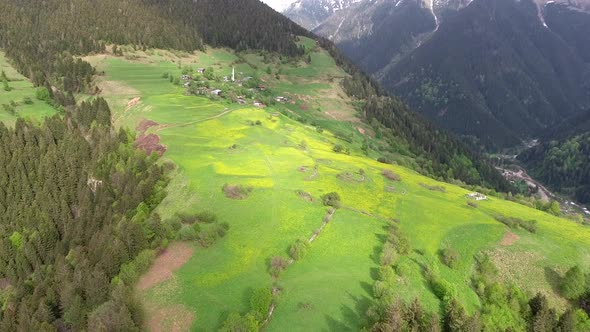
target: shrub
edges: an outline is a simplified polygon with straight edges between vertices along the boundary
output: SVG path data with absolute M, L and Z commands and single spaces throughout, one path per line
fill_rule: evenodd
M 267 314 L 272 301 L 272 294 L 269 288 L 262 288 L 254 291 L 250 298 L 250 307 L 252 315 L 256 318 L 256 320 L 260 322 L 263 321 Z
M 331 206 L 335 208 L 339 208 L 341 203 L 341 199 L 339 194 L 336 192 L 332 192 L 327 194 L 326 194 L 321 197 L 322 199 L 323 204 L 327 206 Z
M 580 298 L 586 291 L 586 278 L 584 274 L 580 268 L 576 265 L 568 270 L 563 280 L 562 285 L 562 292 L 563 296 L 570 300 L 574 300 Z
M 388 169 L 386 169 L 382 171 L 382 175 L 388 179 L 392 181 L 401 181 L 401 177 L 399 175 Z
M 294 260 L 298 260 L 305 256 L 308 246 L 309 248 L 309 243 L 307 240 L 303 239 L 298 239 L 290 248 L 290 252 L 289 250 L 290 255 Z
M 33 100 L 29 97 L 24 97 L 23 99 L 23 103 L 27 105 L 29 105 L 33 104 Z
M 287 261 L 284 257 L 280 256 L 275 256 L 271 258 L 269 271 L 272 276 L 277 277 L 278 277 L 283 270 L 288 266 L 288 262 Z
M 209 211 L 205 211 L 201 212 L 196 215 L 196 220 L 197 218 L 198 222 L 205 223 L 213 223 L 217 221 L 217 216 L 213 213 Z
M 337 153 L 341 153 L 344 149 L 344 148 L 341 144 L 337 144 L 333 147 L 333 151 Z
M 223 324 L 220 330 L 222 332 L 254 332 L 259 331 L 259 324 L 256 319 L 252 314 L 241 315 L 235 312 L 230 314 Z
M 182 225 L 182 226 L 178 233 L 178 238 L 183 241 L 191 241 L 197 239 L 199 233 L 198 229 L 193 226 L 189 225 Z
M 233 185 L 225 184 L 222 188 L 222 190 L 226 197 L 233 199 L 241 200 L 247 198 L 251 192 L 252 192 L 253 188 L 249 186 L 248 187 L 241 185 Z
M 495 218 L 498 221 L 506 225 L 510 228 L 514 229 L 521 228 L 531 233 L 537 233 L 537 221 L 535 220 L 526 221 L 522 219 L 513 217 L 508 217 L 500 215 L 496 215 Z
M 469 206 L 473 208 L 478 208 L 478 204 L 472 201 L 468 201 L 467 204 Z
M 380 157 L 376 160 L 379 162 L 385 164 L 392 164 L 392 161 L 385 157 Z
M 459 253 L 456 251 L 450 248 L 445 248 L 440 251 L 440 258 L 442 263 L 451 268 L 455 268 L 456 267 L 459 260 Z
M 198 220 L 196 215 L 183 212 L 177 212 L 176 215 L 180 222 L 184 224 L 194 224 Z
M 431 285 L 433 292 L 440 300 L 444 301 L 447 299 L 455 298 L 457 294 L 457 291 L 453 284 L 443 279 L 434 278 L 431 281 Z
M 400 233 L 397 227 L 393 223 L 390 228 L 387 240 L 399 254 L 404 255 L 408 254 L 410 250 L 410 247 L 408 239 Z
M 381 254 L 380 259 L 380 264 L 383 266 L 390 266 L 394 264 L 397 260 L 398 256 L 398 254 L 395 248 L 391 243 L 387 242 L 384 246 L 383 251 Z

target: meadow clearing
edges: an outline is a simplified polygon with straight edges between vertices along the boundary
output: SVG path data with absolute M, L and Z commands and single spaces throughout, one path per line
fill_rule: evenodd
M 0 73 L 4 72 L 7 78 L 9 91 L 5 90 L 2 79 L 0 79 L 0 107 L 0 121 L 8 125 L 13 125 L 18 117 L 33 120 L 40 120 L 47 116 L 50 116 L 56 113 L 54 108 L 42 101 L 36 99 L 36 89 L 30 81 L 15 70 L 8 62 L 3 52 L 0 52 Z M 14 111 L 9 111 L 2 105 L 11 105 Z
M 322 50 L 313 51 L 310 64 L 280 63 L 277 59 L 265 64 L 260 55 L 248 54 L 242 56 L 247 62 L 236 63 L 237 55 L 225 50 L 178 54 L 155 50 L 145 52 L 129 50 L 126 58 L 103 55 L 88 58 L 103 74 L 96 82 L 112 106 L 115 124 L 158 136 L 166 151 L 163 158 L 176 166 L 168 196 L 157 210 L 165 220 L 178 212 L 211 211 L 230 226 L 227 235 L 206 249 L 191 243 L 193 254 L 164 281 L 139 292 L 152 317 L 162 317 L 149 322 L 151 330 L 217 330 L 231 312 L 247 313 L 251 294 L 261 288 L 273 288 L 275 308 L 266 328 L 270 331 L 357 330 L 363 325 L 362 317 L 372 300 L 375 276 L 388 222 L 396 219 L 402 232 L 408 237 L 412 251 L 395 265 L 399 297 L 409 301 L 418 297 L 427 310 L 440 311 L 442 301 L 434 295 L 424 276 L 425 267 L 438 269 L 441 277 L 455 285 L 460 300 L 470 313 L 480 306 L 479 300 L 470 283 L 475 253 L 486 251 L 494 261 L 504 278 L 532 294 L 539 292 L 546 294 L 553 305 L 562 310 L 569 306 L 556 289 L 556 282 L 572 264 L 590 267 L 590 228 L 514 203 L 494 198 L 479 202 L 477 208 L 466 205 L 467 190 L 450 184 L 440 183 L 399 166 L 382 164 L 361 153 L 360 144 L 371 129 L 358 119 L 351 101 L 344 97 L 338 82 L 345 75 Z M 258 75 L 275 93 L 289 96 L 293 103 L 270 105 L 266 109 L 232 103 L 225 100 L 185 95 L 186 89 L 162 78 L 163 73 L 179 76 L 184 65 L 213 68 L 228 75 L 233 65 L 244 75 Z M 311 239 L 323 225 L 327 210 L 319 197 L 330 192 L 339 192 L 343 204 L 311 244 L 304 258 L 291 263 L 277 279 L 269 274 L 269 262 L 274 255 L 288 257 L 290 247 L 297 239 Z M 537 233 L 510 229 L 493 218 L 498 214 L 538 221 Z M 244 199 L 230 199 L 221 191 L 225 184 L 252 187 L 252 192 Z M 458 265 L 453 270 L 440 262 L 439 250 L 452 247 L 459 255 Z M 382 175 L 384 168 L 393 172 L 402 180 L 393 182 Z M 350 149 L 350 155 L 332 151 L 336 143 Z M 174 324 L 170 318 L 183 314 L 190 318 Z M 305 124 L 290 118 L 290 113 L 309 119 Z M 334 132 L 352 137 L 349 142 L 337 138 Z M 322 133 L 310 124 L 311 120 L 325 128 Z M 146 120 L 151 121 L 149 126 L 139 126 Z

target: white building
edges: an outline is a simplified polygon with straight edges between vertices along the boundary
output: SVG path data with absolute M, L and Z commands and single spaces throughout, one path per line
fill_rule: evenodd
M 467 198 L 472 199 L 478 201 L 486 200 L 488 199 L 487 196 L 486 196 L 482 194 L 477 192 L 475 192 L 467 194 Z

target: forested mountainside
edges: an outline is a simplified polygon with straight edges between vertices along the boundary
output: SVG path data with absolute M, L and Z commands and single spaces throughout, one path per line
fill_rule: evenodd
M 519 158 L 528 168 L 531 175 L 540 180 L 551 188 L 574 198 L 578 201 L 584 204 L 590 203 L 590 133 L 586 130 L 584 134 L 574 135 L 565 139 L 555 140 L 551 140 L 530 149 L 521 154 Z
M 452 18 L 443 23 L 431 39 L 409 55 L 383 76 L 382 82 L 388 88 L 400 94 L 405 101 L 438 123 L 459 134 L 478 138 L 481 144 L 495 149 L 518 144 L 520 140 L 534 137 L 547 127 L 552 126 L 581 110 L 589 103 L 588 70 L 583 58 L 560 37 L 545 27 L 539 18 L 536 5 L 530 1 L 497 0 L 483 1 L 476 0 Z
M 8 296 L 2 299 L 3 305 L 0 324 L 1 331 L 54 331 L 55 327 L 70 330 L 86 330 L 130 331 L 142 324 L 138 303 L 130 296 L 133 279 L 131 269 L 145 269 L 154 253 L 148 249 L 158 247 L 165 236 L 158 217 L 149 214 L 162 200 L 166 183 L 161 166 L 156 164 L 156 158 L 149 158 L 134 148 L 131 134 L 123 130 L 115 132 L 111 125 L 111 113 L 103 98 L 89 103 L 84 103 L 61 116 L 55 116 L 38 125 L 19 119 L 13 129 L 0 124 L 0 272 L 3 290 L 10 289 Z
M 288 56 L 302 55 L 302 49 L 295 44 L 294 36 L 308 34 L 304 30 L 257 1 L 242 2 L 235 4 L 231 1 L 204 1 L 194 5 L 189 1 L 180 1 L 168 6 L 166 1 L 134 1 L 123 4 L 120 11 L 118 3 L 113 1 L 91 2 L 84 0 L 51 3 L 30 0 L 24 3 L 18 2 L 4 2 L 0 25 L 7 32 L 2 34 L 2 45 L 19 70 L 31 78 L 36 85 L 58 86 L 65 92 L 56 91 L 56 98 L 63 104 L 72 103 L 71 93 L 91 89 L 90 84 L 94 71 L 90 65 L 79 59 L 75 59 L 69 54 L 81 54 L 103 50 L 106 43 L 128 43 L 140 48 L 149 46 L 187 49 L 204 47 L 202 42 L 216 46 L 226 46 L 240 50 L 249 48 L 280 52 Z M 423 120 L 412 115 L 412 120 L 407 122 L 405 131 L 396 133 L 420 159 L 423 171 L 443 179 L 455 178 L 471 184 L 482 184 L 505 192 L 510 187 L 482 160 L 473 154 L 458 141 L 432 127 Z M 325 40 L 321 42 L 355 78 L 348 84 L 350 93 L 366 98 L 369 93 L 362 88 L 374 85 L 350 63 L 345 60 L 329 41 Z M 406 108 L 392 108 L 377 113 L 392 116 L 397 113 L 404 114 L 408 112 Z M 169 13 L 154 21 L 150 21 L 149 16 L 160 12 Z M 417 140 L 420 131 L 433 140 Z M 240 28 L 244 18 L 249 23 Z M 146 23 L 134 25 L 136 19 Z M 165 24 L 164 29 L 155 28 L 160 24 Z M 121 14 L 121 20 L 111 19 Z M 399 101 L 389 105 L 403 105 Z M 69 20 L 72 15 L 80 20 Z M 447 162 L 456 157 L 456 162 Z M 370 93 L 379 89 L 371 88 Z M 104 29 L 95 29 L 96 25 Z
M 472 2 L 441 2 L 405 1 L 395 2 L 365 1 L 346 11 L 335 14 L 314 32 L 334 40 L 345 53 L 382 83 L 386 90 L 398 95 L 414 109 L 446 128 L 492 150 L 517 145 L 522 141 L 537 137 L 540 132 L 587 108 L 590 102 L 588 50 L 588 27 L 590 16 L 584 9 L 585 2 L 562 2 L 498 0 L 476 0 Z M 394 33 L 385 27 L 403 26 Z
M 252 48 L 276 52 L 291 56 L 302 54 L 302 50 L 295 45 L 295 35 L 307 35 L 306 31 L 287 19 L 276 14 L 271 8 L 257 1 L 201 0 L 196 3 L 190 0 L 168 1 L 161 0 L 101 1 L 79 0 L 57 1 L 32 0 L 18 1 L 9 0 L 0 2 L 0 45 L 13 60 L 17 69 L 31 78 L 36 85 L 43 85 L 47 82 L 54 85 L 63 85 L 65 92 L 78 92 L 87 88 L 93 74 L 92 69 L 80 60 L 74 60 L 69 54 L 84 54 L 103 51 L 106 43 L 117 44 L 133 44 L 140 48 L 153 47 L 193 50 L 203 48 L 205 43 L 212 46 L 224 46 L 240 50 Z

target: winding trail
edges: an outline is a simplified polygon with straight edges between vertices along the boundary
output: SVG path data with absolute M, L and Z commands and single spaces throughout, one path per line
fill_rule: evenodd
M 332 219 L 337 209 L 333 208 L 329 208 L 327 214 L 323 217 L 323 221 L 321 227 L 316 231 L 314 233 L 308 240 L 310 244 L 314 242 L 323 231 L 328 224 Z M 265 319 L 260 326 L 265 327 L 271 319 L 273 314 L 276 307 L 276 303 L 272 301 Z M 289 259 L 287 267 L 295 263 L 295 259 Z M 273 287 L 273 296 L 279 290 Z

